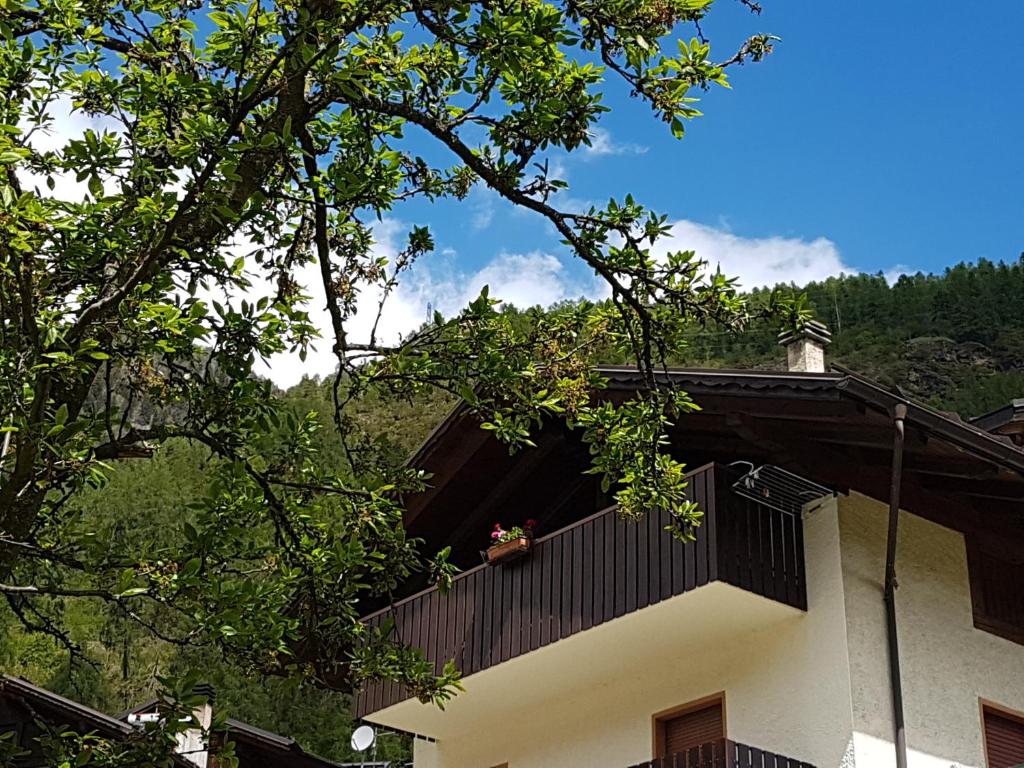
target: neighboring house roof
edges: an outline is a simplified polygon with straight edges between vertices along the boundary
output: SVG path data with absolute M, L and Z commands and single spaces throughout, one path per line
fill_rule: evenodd
M 255 756 L 254 752 L 259 752 L 262 758 L 272 760 L 266 764 L 292 768 L 336 768 L 338 764 L 319 757 L 304 750 L 294 739 L 267 731 L 234 719 L 227 719 L 228 730 L 227 735 L 235 744 L 240 756 L 248 754 Z
M 986 431 L 1001 434 L 1010 435 L 1018 445 L 1024 443 L 1024 398 L 1012 400 L 1009 404 L 981 416 L 971 419 L 971 423 L 975 426 Z
M 240 759 L 240 768 L 247 768 L 251 765 L 257 768 L 273 765 L 282 768 L 338 768 L 339 764 L 305 751 L 293 738 L 268 731 L 232 718 L 227 718 L 225 722 L 227 728 L 226 737 L 235 743 L 237 753 Z M 129 715 L 152 711 L 158 707 L 160 700 L 152 699 L 125 712 L 120 717 L 122 721 L 127 719 Z
M 33 720 L 37 718 L 49 723 L 65 725 L 81 733 L 94 733 L 105 738 L 116 740 L 127 738 L 135 732 L 134 728 L 123 721 L 31 683 L 21 678 L 0 674 L 0 697 L 14 700 L 24 705 Z M 195 768 L 194 764 L 176 755 L 173 763 L 180 768 Z
M 20 678 L 0 674 L 0 696 L 12 698 L 24 703 L 30 712 L 47 722 L 64 724 L 82 733 L 92 732 L 109 739 L 124 739 L 135 733 L 135 728 L 126 722 L 128 715 L 154 710 L 160 702 L 155 699 L 132 709 L 116 718 L 40 687 Z M 308 753 L 293 739 L 230 718 L 226 721 L 228 737 L 235 743 L 241 768 L 263 768 L 268 765 L 283 768 L 338 768 L 338 764 Z M 193 763 L 181 757 L 175 757 L 175 764 L 181 768 L 195 768 Z
M 0 693 L 25 702 L 40 716 L 53 721 L 75 726 L 80 730 L 94 732 L 105 737 L 120 738 L 131 734 L 134 730 L 128 724 L 94 709 L 35 685 L 21 678 L 0 674 Z

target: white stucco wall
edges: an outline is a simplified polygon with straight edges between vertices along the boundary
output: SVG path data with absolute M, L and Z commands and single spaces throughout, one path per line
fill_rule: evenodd
M 1024 647 L 973 627 L 973 623 L 964 539 L 961 534 L 905 512 L 900 519 L 897 558 L 898 588 L 896 598 L 905 714 L 910 763 L 915 768 L 947 768 L 952 765 L 984 767 L 979 698 L 1024 711 Z M 886 506 L 857 494 L 839 500 L 843 574 L 850 660 L 857 765 L 884 768 L 895 765 L 884 608 L 882 598 L 887 518 Z
M 809 610 L 806 614 L 722 584 L 712 584 L 466 678 L 468 693 L 439 716 L 412 702 L 405 711 L 384 712 L 375 719 L 416 730 L 415 725 L 442 735 L 436 743 L 416 742 L 416 768 L 488 768 L 508 762 L 509 768 L 548 768 L 583 765 L 623 768 L 652 758 L 652 714 L 724 690 L 728 736 L 735 740 L 824 766 L 840 766 L 851 747 L 853 723 L 836 506 L 833 501 L 810 516 L 805 526 Z M 738 608 L 751 614 L 742 630 L 727 617 Z
M 894 768 L 895 760 L 882 582 L 884 568 L 887 506 L 857 494 L 827 503 L 804 521 L 809 607 L 806 615 L 723 584 L 712 584 L 466 678 L 468 693 L 455 700 L 445 714 L 409 701 L 377 715 L 381 723 L 439 736 L 437 743 L 416 742 L 416 768 L 538 768 L 578 765 L 624 768 L 652 757 L 652 714 L 724 690 L 728 737 L 826 768 Z M 1024 711 L 1024 647 L 973 627 L 964 539 L 959 533 L 903 512 L 899 536 L 897 605 L 907 730 L 911 768 L 984 767 L 979 699 Z

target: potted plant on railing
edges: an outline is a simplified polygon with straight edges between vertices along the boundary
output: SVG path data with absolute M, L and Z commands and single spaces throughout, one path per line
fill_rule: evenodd
M 529 519 L 521 526 L 515 526 L 507 530 L 502 527 L 500 523 L 496 523 L 491 535 L 491 544 L 483 554 L 485 562 L 490 565 L 495 565 L 516 559 L 528 553 L 532 547 L 536 525 L 536 520 Z

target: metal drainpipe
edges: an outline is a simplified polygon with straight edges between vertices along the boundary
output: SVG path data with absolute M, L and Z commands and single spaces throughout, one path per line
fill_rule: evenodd
M 907 750 L 898 643 L 895 595 L 897 585 L 895 567 L 905 431 L 904 421 L 908 410 L 906 404 L 896 404 L 893 409 L 894 438 L 889 503 L 889 514 L 884 596 L 886 611 L 890 678 L 895 732 L 896 761 L 898 768 L 907 768 Z

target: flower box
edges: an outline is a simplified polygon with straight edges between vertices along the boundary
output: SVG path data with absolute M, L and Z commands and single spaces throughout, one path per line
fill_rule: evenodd
M 486 561 L 488 565 L 496 565 L 514 560 L 527 554 L 532 547 L 533 539 L 527 536 L 521 536 L 501 543 L 490 546 L 485 553 Z

